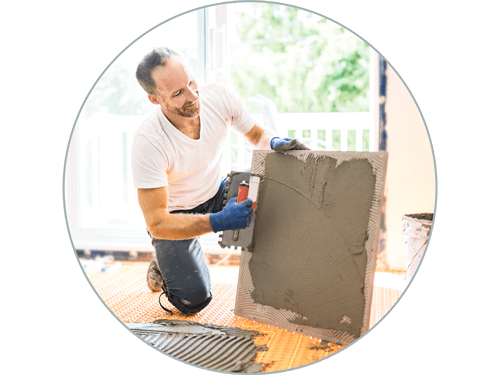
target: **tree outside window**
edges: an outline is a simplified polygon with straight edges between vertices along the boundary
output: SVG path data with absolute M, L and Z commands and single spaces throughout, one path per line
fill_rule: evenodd
M 231 42 L 231 86 L 241 97 L 252 112 L 259 112 L 254 104 L 247 99 L 260 94 L 272 100 L 276 105 L 279 112 L 369 112 L 369 62 L 370 48 L 368 44 L 344 28 L 331 21 L 300 9 L 274 4 L 251 3 L 231 5 L 232 30 L 228 34 L 233 36 Z

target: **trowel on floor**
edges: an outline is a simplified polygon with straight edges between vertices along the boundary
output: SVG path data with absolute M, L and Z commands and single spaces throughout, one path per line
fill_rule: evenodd
M 228 175 L 229 178 L 227 184 L 225 195 L 224 206 L 231 199 L 237 197 L 237 202 L 240 202 L 248 198 L 253 201 L 253 211 L 250 223 L 248 227 L 241 229 L 223 231 L 220 237 L 219 245 L 222 247 L 232 247 L 244 249 L 248 249 L 252 242 L 255 219 L 255 215 L 257 207 L 257 200 L 260 181 L 260 177 L 258 174 L 254 174 L 247 172 L 233 172 Z

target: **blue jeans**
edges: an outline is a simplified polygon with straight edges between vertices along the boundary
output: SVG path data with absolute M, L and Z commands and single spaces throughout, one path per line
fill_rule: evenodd
M 184 240 L 171 240 L 157 239 L 151 236 L 159 267 L 164 280 L 163 287 L 168 299 L 176 308 L 185 313 L 197 313 L 206 307 L 212 299 L 210 276 L 203 251 L 199 242 L 198 237 Z M 227 177 L 221 181 L 218 191 L 214 197 L 192 209 L 171 211 L 171 213 L 198 214 L 205 214 L 218 212 L 222 210 Z

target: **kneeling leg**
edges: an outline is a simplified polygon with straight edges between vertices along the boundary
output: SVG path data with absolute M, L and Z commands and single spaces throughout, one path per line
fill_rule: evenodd
M 185 313 L 195 313 L 200 311 L 207 306 L 212 299 L 210 277 L 204 254 L 197 238 L 183 240 L 165 240 L 153 239 L 153 242 L 159 267 L 164 280 L 163 288 L 170 302 L 181 311 Z

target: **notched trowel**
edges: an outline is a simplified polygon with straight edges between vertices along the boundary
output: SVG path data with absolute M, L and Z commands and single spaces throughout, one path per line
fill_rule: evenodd
M 234 171 L 229 174 L 225 195 L 224 206 L 231 199 L 237 197 L 237 202 L 243 201 L 247 198 L 253 201 L 253 210 L 250 223 L 248 227 L 241 229 L 223 231 L 220 237 L 219 245 L 222 247 L 233 247 L 244 249 L 248 249 L 252 242 L 255 217 L 257 206 L 257 199 L 260 182 L 260 177 L 258 174 L 254 174 L 247 172 L 234 172 Z

